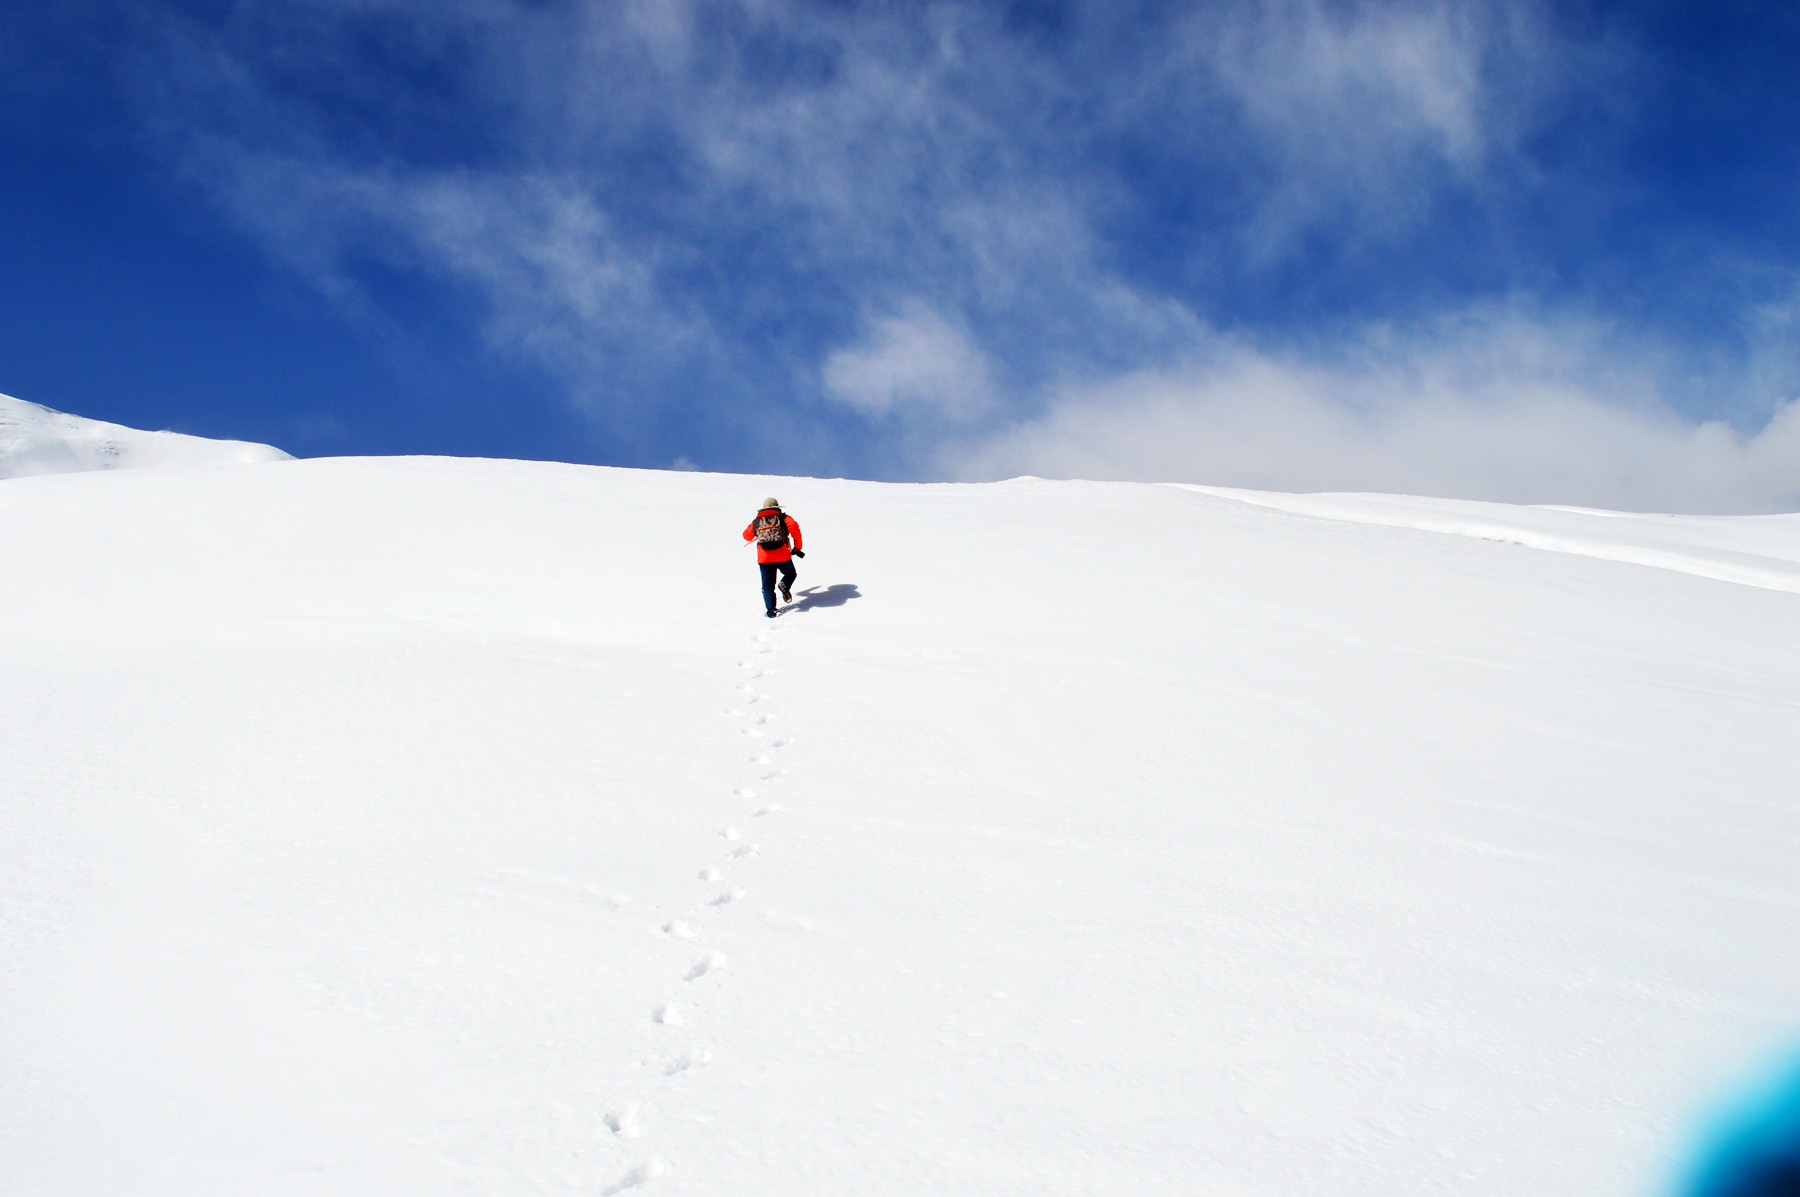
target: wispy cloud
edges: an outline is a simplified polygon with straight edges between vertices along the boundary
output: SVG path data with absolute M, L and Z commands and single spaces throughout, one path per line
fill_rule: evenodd
M 1625 85 L 1646 69 L 1626 36 L 1538 0 L 1206 0 L 1186 5 L 835 4 L 816 0 L 579 0 L 544 7 L 461 0 L 421 8 L 393 0 L 245 1 L 207 20 L 185 8 L 119 7 L 131 46 L 121 76 L 148 141 L 283 265 L 372 326 L 405 324 L 389 296 L 397 278 L 467 307 L 490 351 L 541 367 L 607 432 L 639 440 L 641 457 L 897 476 L 1015 472 L 1174 477 L 1309 489 L 1350 486 L 1658 506 L 1786 503 L 1773 477 L 1791 408 L 1758 436 L 1706 421 L 1715 409 L 1766 420 L 1799 379 L 1780 341 L 1793 310 L 1769 285 L 1744 299 L 1737 343 L 1675 344 L 1595 288 L 1562 283 L 1564 245 L 1537 246 L 1538 214 L 1587 187 L 1585 171 L 1541 150 L 1578 113 L 1601 140 L 1630 117 Z M 687 430 L 666 445 L 642 430 L 676 411 Z M 1692 380 L 1702 367 L 1737 389 L 1729 402 Z
M 1385 241 L 1416 222 L 1448 189 L 1492 201 L 1494 188 L 1512 190 L 1518 170 L 1517 141 L 1542 110 L 1602 82 L 1612 70 L 1607 49 L 1559 37 L 1548 25 L 1546 12 L 1531 4 L 1421 0 L 1345 5 L 1312 0 L 1273 0 L 1202 10 L 1184 22 L 1183 44 L 1202 77 L 1218 89 L 1251 134 L 1242 141 L 1247 159 L 1266 176 L 1245 234 L 1258 253 L 1272 257 L 1294 252 L 1307 229 L 1352 216 L 1354 236 Z
M 906 314 L 875 320 L 868 344 L 834 351 L 824 362 L 824 382 L 828 394 L 862 411 L 879 415 L 907 409 L 923 409 L 961 421 L 980 414 L 993 402 L 993 390 L 985 358 L 969 338 L 929 308 L 916 306 Z

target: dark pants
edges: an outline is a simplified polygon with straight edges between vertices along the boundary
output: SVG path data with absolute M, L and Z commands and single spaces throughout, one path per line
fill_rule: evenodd
M 783 587 L 790 589 L 797 575 L 796 567 L 791 559 L 786 561 L 758 563 L 762 580 L 762 588 L 766 609 L 771 612 L 776 609 L 775 595 L 776 575 L 780 572 Z

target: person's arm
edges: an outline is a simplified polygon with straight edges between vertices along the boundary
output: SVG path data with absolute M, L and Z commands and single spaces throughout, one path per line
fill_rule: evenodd
M 791 517 L 785 517 L 792 542 L 793 553 L 803 556 L 803 541 L 799 524 Z
M 748 542 L 754 539 L 754 535 L 755 521 L 753 520 L 746 527 L 743 533 L 743 539 Z

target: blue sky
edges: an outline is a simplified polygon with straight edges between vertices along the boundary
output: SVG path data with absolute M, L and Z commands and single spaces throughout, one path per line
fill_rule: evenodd
M 0 391 L 98 419 L 271 442 L 300 455 L 431 452 L 894 479 L 978 479 L 1020 474 L 1182 480 L 1288 489 L 1372 489 L 1656 509 L 1752 511 L 1800 505 L 1800 97 L 1800 17 L 1780 5 L 1309 2 L 961 4 L 505 0 L 69 3 L 0 16 Z

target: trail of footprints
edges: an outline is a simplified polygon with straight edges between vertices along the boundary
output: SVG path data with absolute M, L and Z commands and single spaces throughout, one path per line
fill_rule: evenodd
M 753 654 L 736 663 L 743 677 L 737 687 L 742 706 L 722 712 L 729 718 L 748 721 L 741 729 L 755 784 L 743 784 L 729 791 L 735 811 L 759 820 L 782 809 L 758 790 L 778 781 L 784 771 L 776 766 L 776 753 L 795 739 L 773 729 L 777 718 L 769 703 L 772 696 L 760 688 L 763 665 L 779 647 L 767 631 L 753 634 Z M 673 941 L 693 943 L 703 938 L 708 918 L 715 918 L 749 896 L 743 887 L 733 884 L 728 871 L 731 865 L 758 857 L 762 847 L 729 822 L 716 833 L 727 845 L 715 862 L 698 869 L 697 879 L 707 887 L 690 912 L 661 924 L 659 931 Z M 729 961 L 724 951 L 701 950 L 694 954 L 668 999 L 649 1010 L 649 1021 L 675 1034 L 689 1022 L 686 1014 L 699 1011 L 697 987 L 721 984 L 719 975 Z M 704 1066 L 712 1059 L 711 1051 L 672 1042 L 657 1060 L 663 1076 L 672 1078 Z M 607 1111 L 603 1124 L 621 1140 L 637 1140 L 643 1135 L 641 1108 L 632 1102 Z M 670 1164 L 654 1155 L 601 1192 L 606 1197 L 627 1192 L 666 1172 Z

